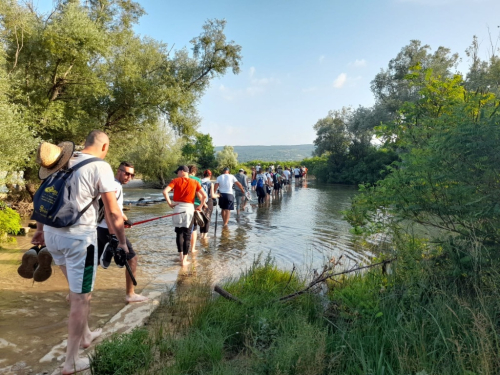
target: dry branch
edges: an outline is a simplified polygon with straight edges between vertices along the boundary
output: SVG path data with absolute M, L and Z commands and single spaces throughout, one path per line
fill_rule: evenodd
M 337 276 L 350 273 L 380 265 L 385 265 L 395 260 L 395 258 L 383 261 L 379 263 L 373 264 L 367 266 L 359 267 L 333 274 L 325 272 L 329 269 L 331 270 L 333 268 L 328 268 L 325 266 L 322 273 L 314 279 L 311 282 L 305 289 L 299 291 L 280 298 L 279 301 L 285 301 L 298 296 L 307 292 L 316 285 L 334 277 Z M 334 266 L 338 264 L 337 261 Z
M 238 304 L 243 304 L 243 302 L 236 297 L 231 294 L 219 286 L 217 285 L 215 285 L 214 290 L 216 292 L 226 299 L 234 301 L 240 303 Z
M 329 266 L 325 265 L 321 273 L 318 275 L 315 269 L 315 278 L 311 281 L 307 287 L 301 290 L 285 296 L 278 299 L 277 301 L 286 301 L 290 299 L 294 298 L 305 293 L 309 291 L 319 284 L 333 278 L 333 277 L 342 275 L 370 268 L 381 265 L 385 269 L 386 265 L 392 263 L 396 258 L 391 259 L 387 260 L 377 263 L 365 266 L 353 268 L 351 269 L 336 273 L 332 273 L 333 269 L 340 264 L 340 259 L 343 257 L 340 257 L 338 261 L 332 261 L 333 264 Z M 243 304 L 243 302 L 216 284 L 213 290 L 226 299 L 234 301 Z

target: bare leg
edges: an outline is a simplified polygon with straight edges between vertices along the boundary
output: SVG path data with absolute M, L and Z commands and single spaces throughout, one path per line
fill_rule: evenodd
M 191 263 L 186 259 L 188 258 L 188 254 L 184 255 L 181 252 L 181 266 L 185 266 L 189 264 Z
M 230 216 L 230 211 L 225 209 L 226 210 L 222 210 L 223 224 L 224 226 L 228 225 L 228 223 Z
M 136 302 L 140 302 L 147 301 L 149 298 L 135 293 L 134 286 L 131 278 L 127 270 L 125 270 L 126 286 L 126 295 L 125 299 L 127 303 Z M 128 261 L 129 265 L 132 271 L 133 275 L 135 279 L 136 274 L 137 264 L 137 256 L 136 256 L 129 260 Z
M 192 234 L 191 235 L 190 251 L 192 252 L 196 252 L 197 251 L 196 249 L 197 231 L 198 230 L 193 230 Z
M 63 364 L 62 374 L 67 374 L 87 368 L 88 368 L 88 362 L 78 357 L 78 350 L 84 334 L 86 330 L 88 321 L 88 316 L 90 305 L 90 293 L 81 294 L 75 293 L 70 291 L 70 311 L 68 323 L 68 335 L 66 357 L 64 365 Z

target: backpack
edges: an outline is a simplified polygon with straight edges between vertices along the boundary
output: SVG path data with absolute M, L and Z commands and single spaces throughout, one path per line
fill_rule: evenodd
M 273 173 L 272 175 L 273 183 L 275 184 L 279 183 L 278 175 L 277 173 Z
M 257 187 L 261 187 L 260 188 L 264 187 L 264 181 L 262 177 L 260 177 L 259 179 L 258 177 L 257 183 Z
M 97 161 L 103 161 L 99 158 L 95 157 L 87 159 L 68 169 L 57 171 L 44 180 L 35 194 L 33 201 L 34 210 L 31 219 L 35 220 L 45 225 L 57 228 L 67 227 L 76 223 L 97 198 L 95 197 L 84 207 L 82 211 L 78 211 L 77 203 L 75 197 L 71 197 L 71 188 L 72 182 L 75 177 L 74 172 L 85 165 Z
M 202 188 L 203 188 L 207 195 L 207 203 L 209 198 L 210 200 L 211 196 L 211 187 L 212 183 L 210 181 L 206 181 L 201 183 Z

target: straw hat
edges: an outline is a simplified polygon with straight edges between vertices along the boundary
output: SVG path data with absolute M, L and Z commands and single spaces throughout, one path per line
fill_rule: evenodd
M 47 178 L 52 174 L 56 172 L 66 165 L 73 153 L 75 147 L 73 142 L 65 141 L 56 145 L 46 142 L 42 142 L 38 148 L 36 161 L 40 166 L 39 173 L 39 177 L 42 181 Z

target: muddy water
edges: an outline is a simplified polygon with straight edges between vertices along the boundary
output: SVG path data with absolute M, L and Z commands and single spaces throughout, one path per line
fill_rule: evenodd
M 231 276 L 235 276 L 248 267 L 259 254 L 271 254 L 280 267 L 290 269 L 295 265 L 305 273 L 324 264 L 326 260 L 343 255 L 346 264 L 361 261 L 372 256 L 366 250 L 358 247 L 349 233 L 349 226 L 342 218 L 341 211 L 347 208 L 356 189 L 344 186 L 320 185 L 310 181 L 291 185 L 281 198 L 271 201 L 267 206 L 257 207 L 255 196 L 238 218 L 233 211 L 228 227 L 222 228 L 220 210 L 214 210 L 208 241 L 197 243 L 198 252 L 193 256 L 193 263 L 181 272 L 179 281 L 193 274 L 204 275 L 213 282 Z M 66 337 L 68 305 L 65 301 L 67 284 L 60 270 L 53 266 L 53 276 L 42 284 L 20 278 L 16 273 L 22 255 L 29 246 L 29 238 L 21 238 L 17 245 L 11 245 L 6 249 L 0 249 L 0 374 L 13 365 L 23 371 L 39 372 L 54 365 L 46 354 Z M 139 283 L 138 291 L 151 280 L 161 274 L 177 272 L 179 268 L 173 227 L 170 217 L 135 226 L 126 232 L 140 258 L 137 278 Z M 99 270 L 92 300 L 91 328 L 105 325 L 117 311 L 123 307 L 125 290 L 123 269 L 111 268 L 105 271 Z M 167 214 L 171 209 L 164 203 L 141 206 L 132 203 L 126 213 L 133 222 Z M 162 198 L 161 191 L 157 190 L 125 187 L 123 200 L 135 202 L 140 199 L 157 200 Z M 216 215 L 218 219 L 217 231 L 214 232 Z

